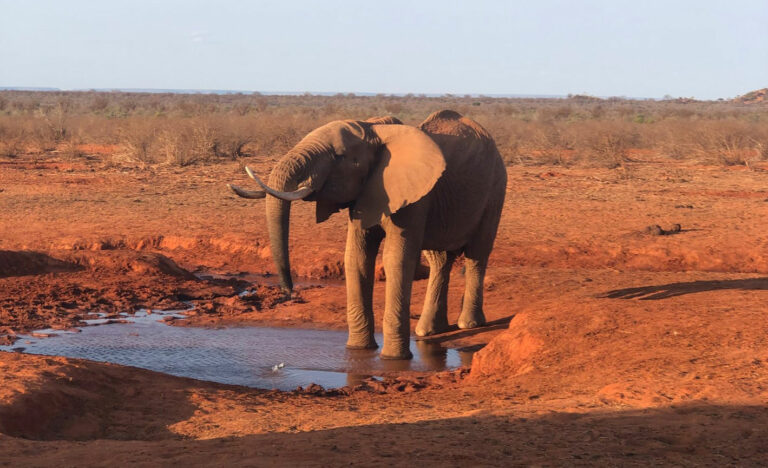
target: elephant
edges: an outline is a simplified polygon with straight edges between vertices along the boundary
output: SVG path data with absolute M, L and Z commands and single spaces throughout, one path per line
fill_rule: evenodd
M 465 261 L 465 288 L 458 325 L 462 329 L 478 327 L 486 324 L 483 309 L 483 283 L 488 261 L 496 235 L 506 191 L 507 176 L 505 166 L 492 137 L 481 125 L 455 111 L 444 110 L 433 113 L 417 127 L 406 125 L 394 117 L 377 117 L 365 121 L 345 120 L 331 122 L 312 131 L 276 163 L 266 184 L 246 167 L 246 172 L 260 184 L 262 190 L 247 190 L 230 184 L 231 191 L 245 198 L 266 198 L 266 212 L 271 251 L 282 288 L 289 294 L 293 288 L 288 249 L 290 207 L 293 200 L 315 201 L 316 220 L 319 224 L 341 209 L 348 209 L 347 237 L 344 259 L 347 299 L 348 349 L 378 348 L 374 335 L 373 292 L 375 260 L 384 239 L 382 258 L 386 280 L 385 307 L 382 330 L 383 334 L 382 359 L 410 359 L 410 302 L 413 277 L 423 251 L 430 269 L 424 308 L 414 332 L 421 337 L 448 331 L 447 297 L 450 272 L 455 259 L 463 253 Z

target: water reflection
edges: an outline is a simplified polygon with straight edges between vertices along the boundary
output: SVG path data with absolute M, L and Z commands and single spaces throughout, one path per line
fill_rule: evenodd
M 447 365 L 447 350 L 437 343 L 421 340 L 415 342 L 417 348 L 419 359 L 432 369 L 438 371 L 445 370 Z
M 361 384 L 366 380 L 374 376 L 371 375 L 351 373 L 347 373 L 346 376 L 345 385 L 350 387 L 354 387 Z
M 139 314 L 127 318 L 131 323 L 85 327 L 81 333 L 59 333 L 56 337 L 41 339 L 22 338 L 25 353 L 75 357 L 139 367 L 175 375 L 231 384 L 274 389 L 289 390 L 314 383 L 330 388 L 359 384 L 363 379 L 392 372 L 411 371 L 440 371 L 468 364 L 471 360 L 471 353 L 442 348 L 438 343 L 426 341 L 412 341 L 413 360 L 383 360 L 379 358 L 379 350 L 346 350 L 347 333 L 343 331 L 256 327 L 243 327 L 215 329 L 170 326 L 159 321 L 164 314 Z M 0 350 L 12 350 L 16 346 L 0 346 Z M 284 363 L 284 367 L 273 370 L 274 365 Z
M 472 363 L 473 357 L 476 351 L 475 349 L 458 349 L 457 352 L 459 356 L 462 367 L 470 367 Z

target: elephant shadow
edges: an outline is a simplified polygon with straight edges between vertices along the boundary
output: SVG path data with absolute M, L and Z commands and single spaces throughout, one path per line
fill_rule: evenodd
M 484 325 L 476 328 L 468 329 L 460 329 L 457 324 L 450 325 L 448 330 L 440 334 L 436 335 L 421 337 L 415 337 L 414 341 L 423 341 L 433 343 L 441 343 L 457 339 L 464 338 L 494 331 L 507 328 L 510 322 L 514 318 L 514 314 L 509 316 L 490 321 Z
M 620 289 L 609 291 L 597 296 L 599 298 L 622 299 L 657 300 L 665 299 L 689 294 L 721 290 L 742 290 L 746 291 L 763 290 L 768 290 L 768 277 L 753 278 L 726 280 L 718 280 L 683 282 L 672 283 L 660 285 Z

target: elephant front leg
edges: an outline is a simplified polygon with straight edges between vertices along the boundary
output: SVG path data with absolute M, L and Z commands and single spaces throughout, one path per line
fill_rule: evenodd
M 383 259 L 386 278 L 386 301 L 383 322 L 383 330 L 384 342 L 380 358 L 387 359 L 411 359 L 413 356 L 410 350 L 410 305 L 412 285 L 416 266 L 419 262 L 423 235 L 423 220 L 426 216 L 410 216 L 407 208 L 392 217 L 393 223 L 387 231 L 383 254 Z M 398 221 L 403 223 L 398 225 L 393 224 Z M 403 224 L 408 227 L 402 228 Z
M 347 347 L 351 349 L 372 349 L 378 347 L 374 337 L 374 325 L 372 300 L 373 292 L 375 259 L 384 234 L 379 225 L 365 231 L 349 221 L 345 257 L 345 271 L 347 298 L 347 317 L 349 332 Z
M 447 298 L 451 267 L 455 259 L 455 254 L 451 252 L 425 250 L 424 254 L 430 264 L 430 275 L 423 310 L 415 331 L 417 336 L 427 336 L 444 332 L 448 330 L 447 309 Z

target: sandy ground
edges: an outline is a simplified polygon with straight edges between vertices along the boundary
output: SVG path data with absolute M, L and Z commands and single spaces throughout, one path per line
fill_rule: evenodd
M 752 466 L 768 463 L 768 174 L 763 167 L 704 166 L 644 156 L 624 169 L 510 167 L 507 201 L 488 275 L 485 309 L 490 325 L 476 330 L 455 330 L 433 339 L 449 346 L 479 349 L 469 372 L 402 376 L 401 380 L 341 393 L 277 393 L 182 379 L 132 368 L 66 359 L 0 352 L 0 465 L 112 466 L 116 464 L 159 465 L 414 465 L 647 465 L 651 464 Z M 239 164 L 134 170 L 105 165 L 98 158 L 64 161 L 50 157 L 0 160 L 0 339 L 11 343 L 16 333 L 47 326 L 70 328 L 95 311 L 113 313 L 141 308 L 178 308 L 191 302 L 190 322 L 195 325 L 238 323 L 345 328 L 344 288 L 341 279 L 345 218 L 342 213 L 317 226 L 311 204 L 297 203 L 292 218 L 292 261 L 300 280 L 297 297 L 285 301 L 273 285 L 262 201 L 242 200 L 226 192 L 225 182 L 249 185 Z M 459 261 L 449 295 L 450 319 L 456 321 L 463 284 Z M 412 315 L 415 326 L 427 283 L 415 282 Z M 275 160 L 266 158 L 246 162 L 265 175 Z M 681 231 L 656 236 L 645 228 L 656 224 L 669 231 L 677 223 Z M 384 282 L 378 282 L 374 299 L 380 311 Z M 244 299 L 234 294 L 247 286 L 255 291 Z

